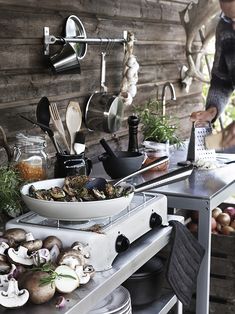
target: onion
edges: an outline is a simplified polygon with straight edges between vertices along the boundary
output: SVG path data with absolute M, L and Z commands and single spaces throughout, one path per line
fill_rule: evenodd
M 199 212 L 197 211 L 191 211 L 190 217 L 191 216 L 193 222 L 198 223 L 199 217 Z
M 55 280 L 55 286 L 57 290 L 58 291 L 62 293 L 70 293 L 76 289 L 79 285 L 79 280 L 75 271 L 68 266 L 66 265 L 59 265 L 55 270 L 55 271 L 58 275 L 58 276 Z
M 220 225 L 217 221 L 217 225 L 216 228 L 218 232 L 221 232 L 221 227 L 222 229 L 221 223 Z
M 60 309 L 64 307 L 66 303 L 66 300 L 64 296 L 60 296 L 56 299 L 56 303 L 55 307 Z
M 219 216 L 218 215 L 222 213 L 222 209 L 218 207 L 217 207 L 213 209 L 212 212 L 212 217 L 214 217 L 215 219 Z
M 193 222 L 189 222 L 187 226 L 189 230 L 193 233 L 197 232 L 198 230 L 198 225 L 197 224 Z
M 235 208 L 230 206 L 231 207 L 228 207 L 224 209 L 224 213 L 230 214 L 229 215 L 231 218 L 231 220 L 235 219 Z
M 230 228 L 231 226 L 234 230 L 235 228 L 235 220 L 233 220 L 230 225 Z
M 214 217 L 212 217 L 211 220 L 211 231 L 212 231 L 216 230 L 217 224 L 217 223 Z
M 235 232 L 235 230 L 230 226 L 223 226 L 221 230 L 221 233 L 225 235 L 230 235 Z
M 230 216 L 226 213 L 222 213 L 220 214 L 219 214 L 216 220 L 217 222 L 221 224 L 221 226 L 228 226 L 230 224 L 231 220 Z

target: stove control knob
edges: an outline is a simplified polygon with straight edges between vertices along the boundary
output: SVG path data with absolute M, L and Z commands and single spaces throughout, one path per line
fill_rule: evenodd
M 149 225 L 150 223 L 150 228 L 152 228 L 153 230 L 153 228 L 161 225 L 162 223 L 162 217 L 156 213 L 155 212 L 153 213 L 152 214 L 150 218 L 150 222 Z
M 127 250 L 129 248 L 130 244 L 130 242 L 128 238 L 122 234 L 118 236 L 116 240 L 115 248 L 117 253 L 123 252 Z

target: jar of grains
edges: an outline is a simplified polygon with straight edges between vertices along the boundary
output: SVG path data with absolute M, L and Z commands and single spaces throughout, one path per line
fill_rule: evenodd
M 15 168 L 19 171 L 22 180 L 27 181 L 34 181 L 46 179 L 47 175 L 47 156 L 44 150 L 46 146 L 46 142 L 44 138 L 40 136 L 25 135 L 19 132 L 16 136 L 16 144 L 14 148 L 14 155 L 13 164 Z

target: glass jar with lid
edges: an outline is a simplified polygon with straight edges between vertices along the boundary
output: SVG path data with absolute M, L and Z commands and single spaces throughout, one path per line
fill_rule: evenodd
M 27 135 L 22 134 L 24 133 L 18 133 L 16 136 L 16 143 L 14 149 L 14 155 L 13 162 L 14 166 L 19 172 L 22 180 L 29 181 L 34 181 L 46 179 L 47 175 L 47 156 L 45 152 L 46 144 L 45 138 L 41 136 Z

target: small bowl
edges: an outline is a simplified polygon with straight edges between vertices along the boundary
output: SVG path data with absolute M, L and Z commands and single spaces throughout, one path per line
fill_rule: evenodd
M 109 155 L 106 153 L 104 153 L 99 156 L 99 160 L 103 163 L 103 166 L 107 174 L 113 179 L 118 179 L 126 176 L 140 169 L 144 160 L 145 156 L 144 154 L 138 152 L 116 151 L 115 154 L 118 157 L 113 157 Z

